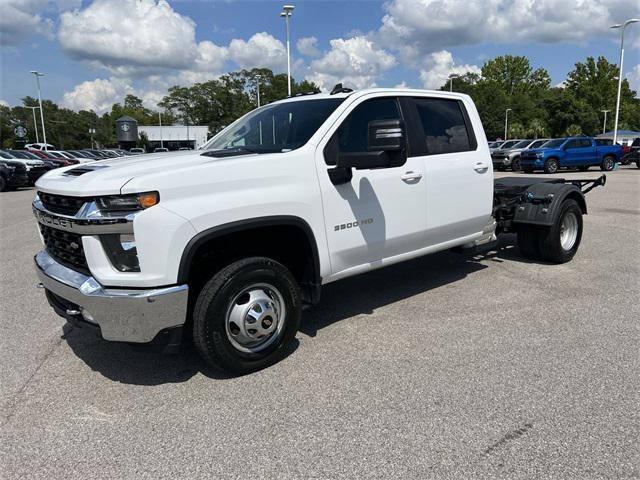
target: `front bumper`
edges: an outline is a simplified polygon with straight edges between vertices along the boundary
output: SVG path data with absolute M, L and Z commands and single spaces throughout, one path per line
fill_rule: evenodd
M 29 177 L 28 177 L 27 173 L 16 173 L 12 175 L 6 180 L 8 184 L 11 188 L 15 188 L 22 187 L 28 185 L 29 181 Z
M 187 285 L 181 285 L 149 289 L 116 288 L 104 287 L 93 278 L 66 267 L 56 261 L 45 251 L 41 251 L 35 257 L 36 270 L 41 284 L 47 291 L 64 300 L 65 312 L 59 312 L 66 319 L 83 321 L 98 327 L 104 340 L 140 343 L 152 342 L 161 331 L 183 325 L 186 319 L 188 290 Z

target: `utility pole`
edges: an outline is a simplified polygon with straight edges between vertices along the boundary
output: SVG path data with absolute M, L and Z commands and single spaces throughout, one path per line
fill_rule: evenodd
M 289 20 L 295 7 L 292 5 L 284 5 L 280 14 L 285 20 L 286 32 L 286 41 L 287 63 L 288 92 L 288 96 L 291 97 L 292 93 L 291 84 L 290 45 L 290 39 Z
M 162 112 L 158 111 L 159 124 L 160 130 L 160 145 L 162 149 L 163 147 L 163 137 L 162 126 L 161 113 Z
M 28 106 L 24 108 L 28 108 L 32 110 L 33 117 L 34 129 L 36 137 L 36 143 L 40 143 L 39 140 L 37 123 L 35 111 L 36 110 L 40 107 L 30 107 Z
M 260 92 L 260 80 L 262 77 L 263 76 L 259 74 L 255 76 L 256 83 L 257 97 L 257 107 L 260 107 L 261 105 Z
M 619 66 L 618 83 L 615 115 L 614 132 L 613 144 L 615 145 L 617 142 L 618 125 L 620 104 L 621 87 L 623 76 L 624 45 L 624 32 L 626 27 L 630 24 L 640 22 L 640 19 L 631 18 L 625 21 L 624 23 L 611 26 L 610 28 L 621 28 L 621 38 L 620 55 Z
M 44 149 L 47 150 L 47 143 L 45 126 L 43 110 L 42 105 L 41 94 L 41 90 L 39 78 L 46 74 L 33 70 L 35 71 L 30 71 L 36 78 L 38 94 L 39 107 L 40 111 L 41 120 L 43 133 Z
M 602 110 L 600 111 L 604 113 L 603 130 L 603 134 L 606 133 L 607 115 L 607 113 L 611 111 L 612 110 Z
M 459 75 L 457 74 L 451 74 L 449 75 L 450 85 L 450 92 L 454 91 L 453 90 L 452 88 L 453 84 L 453 79 L 455 78 L 459 78 Z
M 511 108 L 507 108 L 505 112 L 505 127 L 504 140 L 506 141 L 508 138 L 508 113 L 513 110 Z

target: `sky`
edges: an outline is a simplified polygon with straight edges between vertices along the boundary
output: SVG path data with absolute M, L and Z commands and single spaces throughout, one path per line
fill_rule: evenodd
M 74 110 L 92 109 L 101 115 L 129 93 L 139 96 L 152 109 L 172 85 L 188 85 L 244 68 L 267 67 L 277 72 L 286 72 L 285 25 L 280 13 L 283 2 L 225 0 L 0 0 L 0 104 L 18 105 L 24 96 L 37 96 L 35 81 L 28 71 L 37 70 L 47 74 L 42 79 L 42 96 Z M 484 61 L 502 54 L 527 55 L 534 68 L 543 67 L 549 71 L 553 84 L 560 84 L 575 65 L 590 56 L 602 56 L 617 64 L 620 50 L 620 31 L 608 27 L 632 17 L 640 18 L 639 0 L 433 0 L 343 1 L 293 0 L 295 7 L 291 20 L 292 76 L 316 82 L 324 90 L 330 90 L 338 81 L 353 88 L 408 86 L 416 88 L 439 88 L 452 73 L 479 72 Z M 640 23 L 628 26 L 625 35 L 625 76 L 636 91 L 640 91 Z

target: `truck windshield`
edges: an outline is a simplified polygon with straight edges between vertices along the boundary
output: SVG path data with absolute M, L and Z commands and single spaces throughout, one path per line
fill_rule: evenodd
M 320 126 L 344 99 L 332 98 L 277 103 L 259 108 L 249 113 L 217 135 L 203 146 L 203 150 L 215 150 L 234 149 L 247 150 L 258 153 L 280 152 L 296 149 L 304 145 Z
M 531 142 L 530 140 L 525 140 L 515 144 L 512 148 L 516 149 L 523 148 L 523 149 L 527 147 Z
M 567 139 L 562 138 L 561 139 L 557 139 L 551 140 L 544 145 L 546 149 L 547 148 L 556 148 L 561 146 L 566 140 Z
M 512 141 L 508 141 L 502 144 L 500 148 L 504 150 L 505 149 L 513 148 L 513 146 L 519 142 L 518 140 L 514 140 Z

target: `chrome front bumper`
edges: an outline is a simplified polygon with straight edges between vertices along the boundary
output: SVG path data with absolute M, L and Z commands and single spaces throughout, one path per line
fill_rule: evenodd
M 45 289 L 77 307 L 67 310 L 66 314 L 99 326 L 102 336 L 105 340 L 141 343 L 151 342 L 161 330 L 182 325 L 186 320 L 188 285 L 182 285 L 144 290 L 103 287 L 93 278 L 66 267 L 56 261 L 45 251 L 41 251 L 35 257 L 36 270 L 40 281 Z

